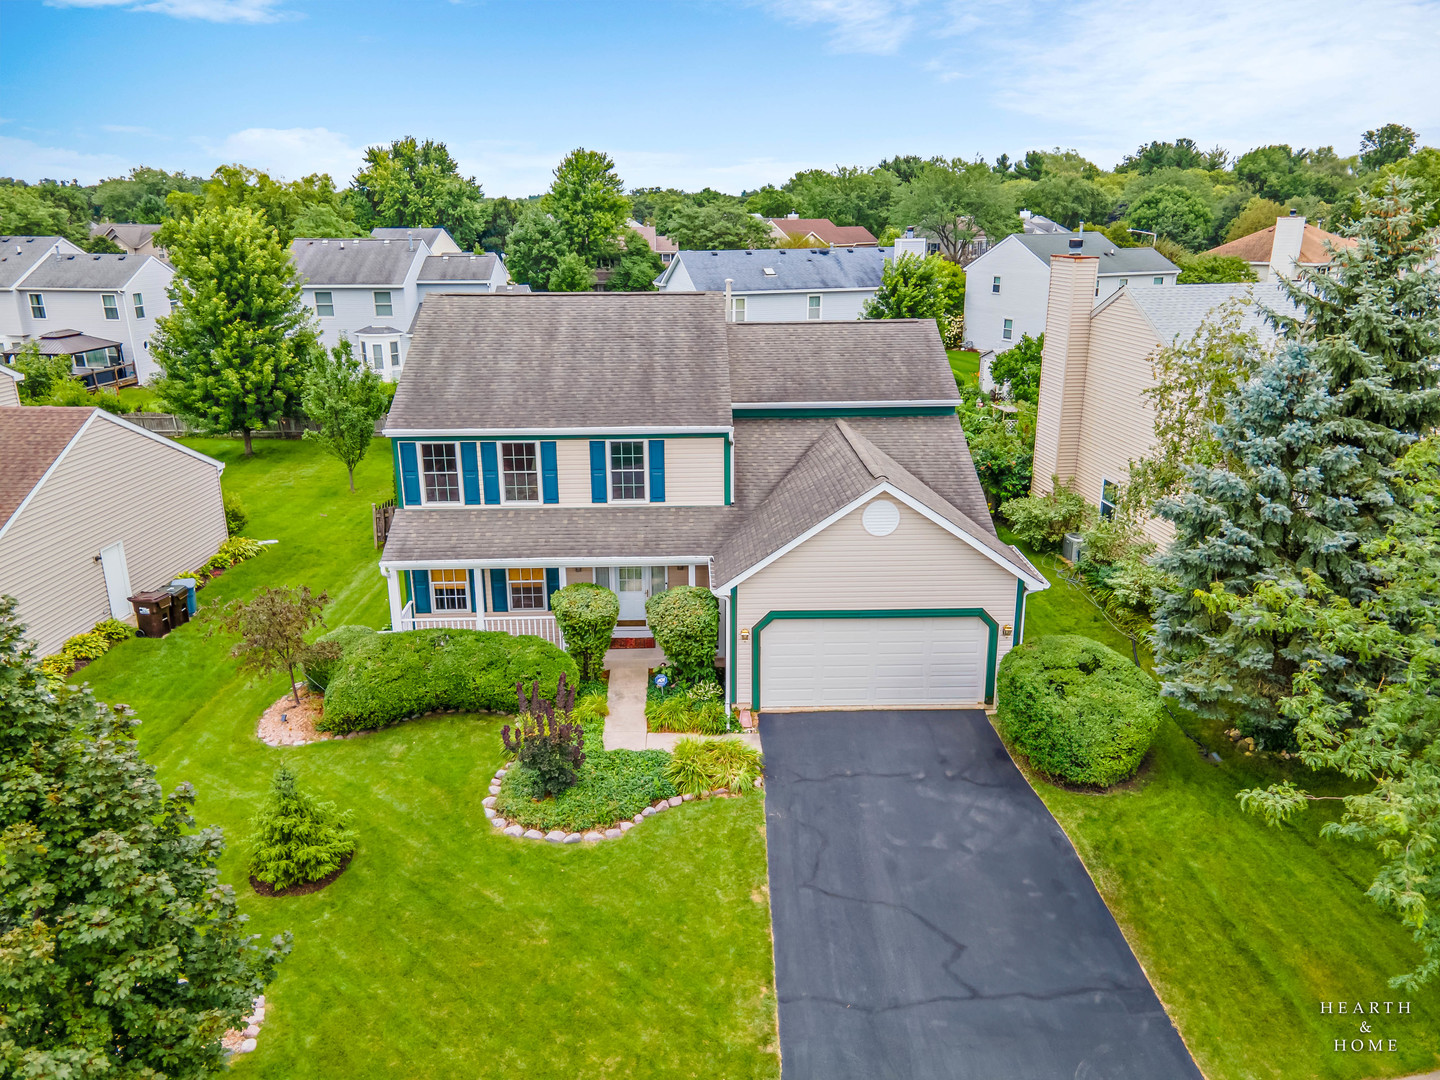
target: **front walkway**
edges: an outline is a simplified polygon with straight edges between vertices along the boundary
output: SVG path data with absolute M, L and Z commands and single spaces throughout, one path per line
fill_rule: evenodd
M 649 733 L 644 713 L 649 670 L 660 665 L 665 658 L 661 649 L 612 649 L 607 652 L 603 665 L 609 670 L 608 698 L 609 710 L 604 733 L 605 750 L 624 749 L 634 750 L 655 749 L 671 750 L 682 735 L 678 733 Z M 754 731 L 728 737 L 742 739 L 759 749 L 759 734 Z M 705 738 L 711 736 L 691 736 Z

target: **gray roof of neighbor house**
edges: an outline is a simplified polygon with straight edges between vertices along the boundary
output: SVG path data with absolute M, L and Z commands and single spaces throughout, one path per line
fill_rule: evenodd
M 24 282 L 25 290 L 92 290 L 121 289 L 153 255 L 80 254 L 53 255 L 41 260 Z
M 1295 314 L 1294 306 L 1277 284 L 1268 282 L 1233 284 L 1197 284 L 1156 287 L 1140 286 L 1123 290 L 1106 300 L 1113 302 L 1120 294 L 1128 295 L 1149 321 L 1164 345 L 1191 337 L 1210 314 L 1229 301 L 1238 300 L 1243 303 L 1240 326 L 1241 330 L 1257 332 L 1262 342 L 1273 341 L 1278 334 L 1265 317 L 1266 308 L 1289 316 Z
M 97 349 L 121 346 L 121 342 L 88 335 L 74 329 L 63 329 L 47 333 L 32 342 L 37 345 L 41 355 L 73 355 Z M 24 346 L 19 345 L 5 350 L 7 355 L 18 354 Z
M 735 403 L 852 403 L 899 401 L 959 404 L 958 391 L 934 319 L 773 323 L 728 323 L 731 390 Z
M 386 325 L 378 325 L 372 324 L 355 331 L 357 336 L 401 335 L 402 332 L 397 328 Z
M 892 248 L 857 247 L 853 248 L 788 249 L 687 250 L 679 252 L 665 276 L 673 275 L 675 266 L 682 263 L 696 289 L 703 291 L 724 291 L 726 278 L 733 279 L 732 290 L 739 293 L 778 290 L 874 289 L 880 285 L 884 261 L 891 256 Z
M 27 406 L 23 407 L 0 408 L 0 460 L 7 464 L 0 471 L 0 526 L 5 524 L 95 410 L 90 407 Z
M 697 293 L 441 294 L 428 296 L 415 322 L 405 370 L 388 416 L 386 431 L 488 431 L 550 428 L 596 430 L 645 427 L 653 431 L 684 428 L 726 429 L 732 420 L 723 296 Z
M 399 240 L 403 241 L 412 238 L 418 241 L 424 241 L 428 247 L 434 248 L 437 240 L 442 234 L 448 235 L 446 230 L 438 227 L 424 228 L 390 227 L 377 227 L 372 229 L 370 237 L 377 239 Z
M 460 255 L 431 255 L 425 259 L 418 279 L 419 283 L 488 281 L 494 272 L 497 256 L 491 253 Z
M 1021 244 L 1048 266 L 1051 255 L 1080 254 L 1100 257 L 1099 275 L 1152 273 L 1159 274 L 1178 272 L 1178 267 L 1153 248 L 1147 246 L 1126 248 L 1118 247 L 1103 233 L 1087 231 L 1082 234 L 1072 233 L 1050 234 L 1016 234 L 1005 240 Z M 1070 240 L 1082 239 L 1083 247 L 1078 251 L 1070 246 Z
M 127 247 L 134 248 L 140 247 L 160 229 L 162 225 L 147 223 L 120 223 L 101 222 L 91 224 L 89 230 L 92 236 L 113 235 L 116 241 Z
M 81 249 L 59 236 L 12 236 L 0 236 L 0 288 L 10 288 L 44 256 L 54 250 L 57 244 L 65 252 L 77 252 Z
M 426 251 L 418 242 L 412 251 L 407 243 L 364 238 L 360 239 L 326 239 L 298 238 L 291 243 L 291 252 L 301 276 L 310 287 L 375 285 L 390 286 L 403 284 L 410 269 Z

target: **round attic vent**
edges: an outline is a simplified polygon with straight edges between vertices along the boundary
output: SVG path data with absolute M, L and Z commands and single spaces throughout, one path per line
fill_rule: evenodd
M 897 506 L 893 503 L 883 499 L 873 501 L 867 505 L 863 513 L 862 522 L 867 532 L 877 537 L 889 536 L 898 527 L 900 516 Z

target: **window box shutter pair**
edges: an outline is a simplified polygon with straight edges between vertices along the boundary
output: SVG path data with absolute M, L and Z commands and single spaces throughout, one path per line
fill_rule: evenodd
M 590 463 L 592 494 L 592 503 L 604 503 L 608 502 L 607 463 L 608 443 L 604 440 L 592 440 L 590 444 Z M 665 472 L 664 439 L 649 440 L 648 455 L 648 496 L 651 503 L 663 503 L 665 499 Z

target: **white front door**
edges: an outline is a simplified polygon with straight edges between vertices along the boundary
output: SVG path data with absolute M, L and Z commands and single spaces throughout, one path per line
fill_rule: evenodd
M 646 595 L 644 567 L 615 567 L 615 587 L 619 600 L 619 619 L 622 623 L 629 621 L 644 620 Z
M 111 616 L 117 619 L 126 619 L 132 611 L 128 599 L 132 593 L 125 554 L 122 541 L 101 549 L 100 554 L 101 564 L 105 580 Z

